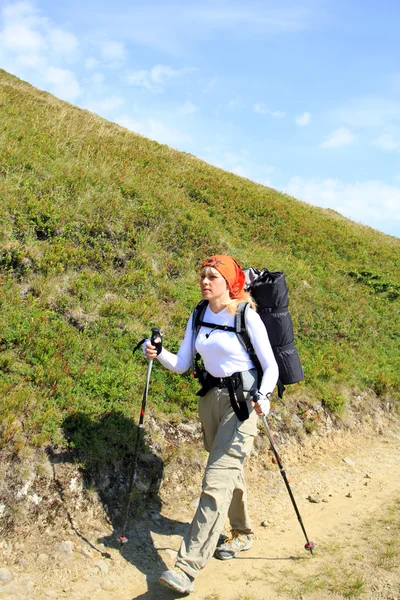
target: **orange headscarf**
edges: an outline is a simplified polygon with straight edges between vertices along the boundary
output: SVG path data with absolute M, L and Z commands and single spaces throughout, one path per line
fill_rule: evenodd
M 205 260 L 201 268 L 207 267 L 211 267 L 217 270 L 224 278 L 227 282 L 231 298 L 236 299 L 241 297 L 244 292 L 245 281 L 246 279 L 243 271 L 235 260 L 231 256 L 225 255 L 214 255 Z

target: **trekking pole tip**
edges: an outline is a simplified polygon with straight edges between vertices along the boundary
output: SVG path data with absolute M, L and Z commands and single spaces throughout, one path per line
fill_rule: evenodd
M 315 548 L 316 544 L 313 542 L 307 542 L 304 547 L 305 547 L 306 550 L 311 552 L 312 555 Z

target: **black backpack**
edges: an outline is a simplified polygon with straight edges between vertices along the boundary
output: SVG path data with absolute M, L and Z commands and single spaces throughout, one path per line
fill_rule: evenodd
M 244 269 L 246 277 L 246 284 L 245 289 L 251 294 L 257 305 L 257 310 L 268 333 L 269 338 L 279 369 L 278 394 L 281 399 L 286 385 L 299 382 L 304 379 L 304 374 L 294 342 L 294 335 L 292 321 L 288 307 L 289 303 L 288 290 L 284 274 L 280 272 L 271 272 L 266 269 L 261 271 L 253 268 Z M 250 356 L 253 363 L 257 369 L 261 380 L 262 372 L 260 364 L 251 343 L 246 327 L 246 313 L 249 306 L 248 302 L 243 302 L 239 305 L 235 320 L 235 327 L 221 326 L 204 322 L 203 317 L 208 304 L 207 300 L 201 300 L 194 311 L 193 318 L 194 342 L 201 326 L 236 332 L 240 341 Z M 199 373 L 198 361 L 200 356 L 195 353 L 195 372 Z

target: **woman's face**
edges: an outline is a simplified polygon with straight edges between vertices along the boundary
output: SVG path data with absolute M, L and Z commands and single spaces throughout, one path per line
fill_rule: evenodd
M 225 298 L 227 301 L 229 298 L 229 292 L 226 280 L 222 276 L 217 270 L 211 267 L 206 267 L 202 269 L 200 277 L 200 286 L 203 298 L 209 300 L 221 299 Z

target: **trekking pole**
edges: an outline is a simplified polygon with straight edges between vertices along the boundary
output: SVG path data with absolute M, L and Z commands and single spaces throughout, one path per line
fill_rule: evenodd
M 273 440 L 272 435 L 267 423 L 266 417 L 262 415 L 262 420 L 265 427 L 270 444 L 277 462 L 291 500 L 299 522 L 306 540 L 305 549 L 311 552 L 311 555 L 313 555 L 313 550 L 315 547 L 315 543 L 309 541 L 301 516 L 298 509 L 284 469 L 278 453 L 275 447 Z
M 143 395 L 139 421 L 136 437 L 135 447 L 130 469 L 130 474 L 128 490 L 124 510 L 124 517 L 121 536 L 119 537 L 120 545 L 120 551 L 128 541 L 126 534 L 126 530 L 133 489 L 136 476 L 136 472 L 141 442 L 143 425 L 148 393 L 153 361 L 152 359 L 148 361 L 148 366 L 145 385 Z M 157 328 L 152 328 L 151 344 L 157 348 L 157 354 L 161 353 L 162 341 L 161 331 Z M 146 340 L 142 340 L 135 348 L 132 353 L 134 353 Z M 160 341 L 156 342 L 157 338 Z

